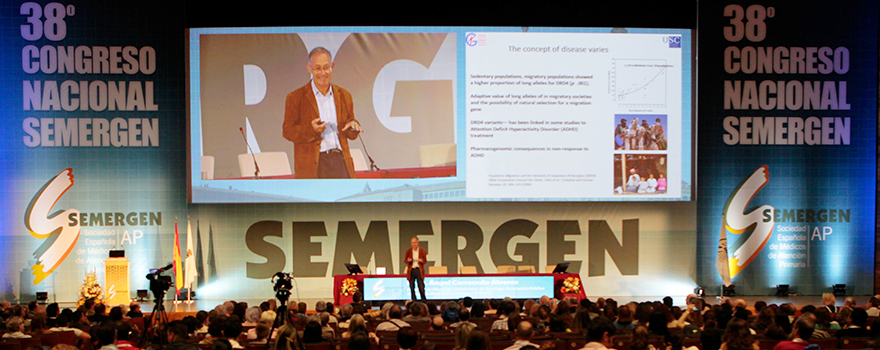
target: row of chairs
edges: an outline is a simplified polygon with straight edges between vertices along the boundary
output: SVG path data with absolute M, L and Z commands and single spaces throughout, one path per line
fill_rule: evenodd
M 253 176 L 255 169 L 255 162 L 261 166 L 261 176 L 280 176 L 292 174 L 289 158 L 287 152 L 262 152 L 239 154 L 237 158 L 241 177 Z M 432 145 L 424 145 L 419 147 L 420 161 L 419 167 L 451 166 L 456 164 L 456 144 L 434 144 Z M 201 156 L 201 172 L 203 180 L 214 180 L 214 166 L 215 160 L 213 156 Z M 350 149 L 355 171 L 365 171 L 370 169 L 364 153 L 359 149 Z
M 822 349 L 861 349 L 865 348 L 866 343 L 872 339 L 870 338 L 827 338 L 825 339 L 811 339 L 807 341 L 811 344 L 817 344 Z M 758 338 L 758 345 L 761 350 L 772 350 L 779 341 L 777 340 L 762 338 Z
M 46 347 L 50 348 L 58 344 L 67 344 L 76 346 L 77 338 L 74 331 L 65 331 L 63 332 L 57 332 L 49 334 L 32 335 L 32 338 L 3 338 L 0 342 L 0 350 L 24 350 L 34 346 Z

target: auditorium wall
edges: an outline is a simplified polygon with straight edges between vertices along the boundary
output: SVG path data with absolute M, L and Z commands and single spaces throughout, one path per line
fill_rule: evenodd
M 872 293 L 870 272 L 873 268 L 876 143 L 876 11 L 866 25 L 874 29 L 866 44 L 835 44 L 833 40 L 787 45 L 848 47 L 853 56 L 852 75 L 871 76 L 865 81 L 843 77 L 850 85 L 851 102 L 859 107 L 858 112 L 826 113 L 820 116 L 852 118 L 852 145 L 821 148 L 822 162 L 809 165 L 815 154 L 798 147 L 798 157 L 808 172 L 786 165 L 791 155 L 772 158 L 779 147 L 757 146 L 723 164 L 710 159 L 725 159 L 732 146 L 723 144 L 723 108 L 700 110 L 709 124 L 699 126 L 701 140 L 698 159 L 696 201 L 652 203 L 502 203 L 187 204 L 186 52 L 184 14 L 160 6 L 112 1 L 45 3 L 22 1 L 1 8 L 0 93 L 0 160 L 1 239 L 0 300 L 32 301 L 36 292 L 47 291 L 51 301 L 76 302 L 86 272 L 94 272 L 104 281 L 104 261 L 110 249 L 124 249 L 130 262 L 131 291 L 148 288 L 147 272 L 171 262 L 175 229 L 180 235 L 181 256 L 194 255 L 200 275 L 195 285 L 200 299 L 264 299 L 274 295 L 268 277 L 279 271 L 293 272 L 300 298 L 332 298 L 332 275 L 342 273 L 342 263 L 355 261 L 373 271 L 378 265 L 400 274 L 402 254 L 411 236 L 418 236 L 427 246 L 429 264 L 455 267 L 474 264 L 484 273 L 496 272 L 498 265 L 531 265 L 539 269 L 563 261 L 573 262 L 570 271 L 580 272 L 588 296 L 644 296 L 687 295 L 699 284 L 712 294 L 723 282 L 715 268 L 724 206 L 740 182 L 767 163 L 773 178 L 763 191 L 821 174 L 830 158 L 836 163 L 831 183 L 863 183 L 799 197 L 797 204 L 755 197 L 778 207 L 809 210 L 852 209 L 848 223 L 834 224 L 831 243 L 821 243 L 836 260 L 834 279 L 812 280 L 801 294 L 819 294 L 838 278 L 858 294 Z M 797 277 L 824 272 L 824 264 L 787 271 L 785 280 L 759 259 L 733 279 L 742 294 L 767 294 L 779 280 L 796 285 Z M 724 68 L 717 62 L 699 72 L 713 77 L 705 84 L 722 86 L 726 76 L 714 72 Z M 713 31 L 723 31 L 723 6 L 709 6 Z M 723 51 L 724 35 L 713 32 L 699 43 Z M 787 184 L 778 196 L 799 196 L 806 188 Z M 722 99 L 706 99 L 708 104 L 723 105 Z

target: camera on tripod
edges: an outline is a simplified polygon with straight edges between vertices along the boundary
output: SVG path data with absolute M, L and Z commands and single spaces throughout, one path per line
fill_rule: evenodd
M 291 273 L 277 272 L 272 278 L 273 288 L 276 294 L 276 298 L 283 303 L 286 303 L 289 298 L 292 287 Z
M 173 264 L 169 264 L 166 266 L 161 268 L 155 269 L 151 269 L 149 274 L 145 276 L 150 282 L 150 289 L 156 299 L 159 300 L 163 299 L 165 293 L 172 285 L 172 280 L 171 276 L 163 276 L 162 273 L 169 270 L 173 267 Z

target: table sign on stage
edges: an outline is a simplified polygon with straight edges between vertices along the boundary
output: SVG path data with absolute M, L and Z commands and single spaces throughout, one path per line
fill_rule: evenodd
M 572 273 L 562 274 L 486 274 L 464 275 L 453 274 L 441 275 L 429 275 L 425 277 L 426 297 L 431 300 L 456 300 L 467 296 L 477 299 L 491 299 L 509 297 L 516 299 L 536 299 L 545 295 L 553 297 L 575 296 L 581 299 L 586 297 L 578 274 Z M 357 283 L 358 288 L 363 294 L 365 300 L 377 301 L 396 300 L 409 300 L 411 295 L 408 281 L 404 275 L 336 275 L 334 279 L 334 302 L 339 305 L 352 302 L 351 293 L 343 292 L 343 285 Z M 568 278 L 578 278 L 578 293 L 562 293 L 559 286 Z

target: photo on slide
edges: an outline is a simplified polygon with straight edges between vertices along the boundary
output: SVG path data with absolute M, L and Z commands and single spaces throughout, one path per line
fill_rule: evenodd
M 667 164 L 667 156 L 660 154 L 614 154 L 614 195 L 654 195 L 665 194 L 667 190 L 667 180 L 666 176 Z
M 646 115 L 636 114 L 616 114 L 615 119 L 617 123 L 614 130 L 614 149 L 627 151 L 634 150 L 667 150 L 667 115 L 657 114 Z

